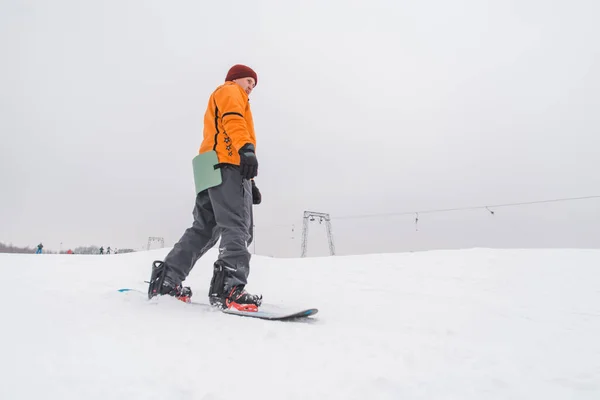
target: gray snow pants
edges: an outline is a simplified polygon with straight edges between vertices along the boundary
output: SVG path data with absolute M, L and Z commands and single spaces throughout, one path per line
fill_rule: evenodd
M 173 283 L 178 284 L 185 280 L 197 261 L 201 257 L 221 239 L 217 263 L 221 264 L 226 272 L 225 285 L 226 292 L 236 285 L 246 285 L 249 272 L 250 255 L 248 247 L 252 240 L 253 231 L 252 200 L 251 181 L 243 180 L 238 169 L 230 166 L 225 166 L 221 168 L 222 178 L 222 183 L 218 186 L 210 188 L 199 193 L 196 198 L 196 203 L 193 211 L 194 221 L 192 227 L 188 228 L 166 257 L 164 261 L 167 269 L 166 275 Z

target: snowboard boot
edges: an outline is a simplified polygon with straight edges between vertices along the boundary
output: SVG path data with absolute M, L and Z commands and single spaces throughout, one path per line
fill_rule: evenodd
M 169 295 L 174 297 L 183 302 L 190 303 L 191 301 L 192 292 L 190 288 L 174 284 L 166 275 L 166 267 L 163 261 L 154 261 L 153 264 L 151 278 L 149 283 L 148 296 L 149 299 L 158 295 Z
M 212 306 L 224 309 L 233 308 L 240 311 L 248 311 L 253 312 L 258 311 L 258 306 L 260 306 L 262 301 L 262 295 L 252 295 L 246 292 L 243 285 L 234 287 L 229 291 L 225 293 L 225 278 L 226 276 L 225 267 L 218 262 L 215 262 L 209 292 L 209 301 Z
M 234 287 L 229 293 L 225 300 L 225 307 L 231 309 L 235 309 L 239 311 L 255 312 L 258 311 L 258 307 L 262 304 L 262 295 L 252 295 L 245 291 L 243 285 L 239 285 Z

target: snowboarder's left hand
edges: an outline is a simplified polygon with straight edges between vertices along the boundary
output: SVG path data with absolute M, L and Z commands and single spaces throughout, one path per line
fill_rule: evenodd
M 262 198 L 261 194 L 254 181 L 255 180 L 251 180 L 252 186 L 252 194 L 253 204 L 257 205 L 261 203 Z
M 247 143 L 239 150 L 240 160 L 240 172 L 242 177 L 249 180 L 257 176 L 258 170 L 258 162 L 255 153 L 255 149 L 253 144 Z

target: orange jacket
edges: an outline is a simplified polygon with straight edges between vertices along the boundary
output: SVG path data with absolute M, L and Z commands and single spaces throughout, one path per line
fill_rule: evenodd
M 256 141 L 253 120 L 248 97 L 244 90 L 236 83 L 229 81 L 221 85 L 211 94 L 205 114 L 203 140 L 199 150 L 199 154 L 215 149 L 219 162 L 240 165 L 240 159 L 238 151 L 244 144 L 251 143 L 256 147 Z

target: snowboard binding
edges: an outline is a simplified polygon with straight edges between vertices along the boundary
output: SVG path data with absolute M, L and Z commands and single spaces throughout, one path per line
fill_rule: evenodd
M 181 285 L 175 285 L 167 278 L 166 280 L 166 267 L 164 261 L 153 261 L 152 270 L 148 291 L 148 298 L 150 299 L 158 295 L 169 295 L 174 297 L 181 301 L 188 303 L 191 302 L 192 290 L 188 287 L 184 287 Z
M 262 295 L 252 295 L 244 290 L 244 285 L 235 286 L 226 292 L 225 288 L 226 269 L 221 263 L 217 262 L 214 265 L 213 276 L 211 280 L 209 291 L 209 303 L 213 306 L 223 309 L 235 309 L 239 311 L 252 312 L 258 311 L 258 307 L 262 304 Z

